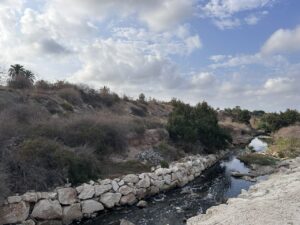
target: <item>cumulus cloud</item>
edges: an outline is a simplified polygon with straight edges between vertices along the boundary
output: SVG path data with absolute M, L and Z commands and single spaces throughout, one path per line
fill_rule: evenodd
M 299 26 L 294 29 L 280 29 L 273 33 L 269 39 L 265 42 L 261 50 L 262 54 L 268 54 L 283 53 L 300 51 L 300 26 Z

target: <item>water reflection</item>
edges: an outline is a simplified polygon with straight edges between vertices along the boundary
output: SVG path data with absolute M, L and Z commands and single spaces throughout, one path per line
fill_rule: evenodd
M 268 147 L 268 144 L 260 139 L 261 138 L 257 137 L 255 138 L 250 142 L 249 146 L 252 147 L 255 151 L 260 152 L 266 151 Z
M 185 224 L 185 219 L 204 212 L 211 206 L 224 202 L 227 198 L 237 196 L 241 191 L 241 189 L 248 189 L 252 183 L 248 181 L 236 179 L 230 176 L 230 172 L 232 170 L 244 173 L 248 172 L 248 169 L 235 156 L 231 156 L 207 170 L 202 176 L 196 179 L 183 188 L 178 188 L 152 198 L 148 199 L 149 206 L 144 209 L 139 209 L 135 206 L 107 212 L 100 215 L 93 221 L 89 221 L 84 224 L 89 225 L 100 225 L 119 224 L 119 220 L 124 218 L 138 225 L 164 225 L 168 224 L 177 225 L 181 225 Z

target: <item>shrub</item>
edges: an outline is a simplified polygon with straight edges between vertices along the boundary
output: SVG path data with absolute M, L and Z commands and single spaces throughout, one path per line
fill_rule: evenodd
M 143 103 L 145 102 L 145 96 L 142 92 L 139 96 L 139 101 Z
M 61 105 L 62 108 L 67 111 L 73 112 L 74 110 L 73 106 L 67 102 L 63 102 Z
M 214 109 L 209 106 L 206 102 L 200 103 L 193 107 L 187 104 L 175 100 L 173 103 L 174 108 L 172 113 L 170 113 L 167 126 L 171 138 L 176 141 L 182 141 L 186 143 L 192 143 L 194 144 L 200 141 L 206 147 L 206 151 L 209 152 L 222 148 L 226 147 L 228 142 L 231 142 L 231 138 L 229 134 L 224 130 L 220 128 L 218 124 L 217 113 Z
M 53 87 L 54 86 L 50 83 L 44 80 L 39 80 L 35 82 L 35 87 L 40 90 L 51 90 Z
M 163 160 L 163 161 L 160 162 L 161 168 L 169 168 L 169 163 Z
M 288 126 L 300 121 L 300 113 L 296 110 L 291 110 L 289 109 L 284 112 L 276 113 L 267 113 L 262 116 L 259 126 L 260 129 L 264 129 L 267 132 L 273 132 L 280 129 L 280 128 Z
M 233 119 L 233 121 L 249 124 L 250 122 L 251 116 L 251 112 L 245 109 L 242 109 L 238 106 L 236 106 L 236 107 L 232 109 L 228 108 L 224 109 L 225 114 Z
M 249 153 L 251 154 L 246 154 L 238 157 L 241 161 L 248 165 L 254 164 L 266 166 L 269 165 L 275 165 L 277 163 L 278 159 L 274 158 L 274 157 L 262 154 L 256 153 Z
M 70 88 L 65 88 L 61 89 L 58 91 L 58 95 L 65 100 L 74 105 L 78 105 L 82 103 L 82 101 L 81 96 L 79 91 L 73 88 L 72 88 L 68 87 Z
M 42 189 L 43 185 L 52 186 L 66 182 L 67 178 L 73 183 L 78 183 L 86 181 L 86 180 L 96 178 L 99 172 L 95 165 L 96 165 L 94 157 L 90 157 L 89 155 L 77 155 L 62 145 L 54 141 L 42 138 L 25 140 L 19 148 L 17 160 L 20 166 L 20 173 L 22 172 L 26 177 L 26 184 L 31 186 L 27 188 L 31 188 L 34 186 L 39 188 L 37 189 Z M 34 175 L 30 174 L 34 170 Z

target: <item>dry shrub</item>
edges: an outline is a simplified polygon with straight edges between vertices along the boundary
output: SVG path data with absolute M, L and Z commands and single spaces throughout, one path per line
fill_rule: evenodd
M 59 96 L 70 103 L 74 105 L 78 105 L 82 103 L 82 99 L 79 91 L 75 89 L 72 87 L 67 87 L 69 88 L 64 88 L 59 90 L 58 93 Z
M 36 81 L 34 86 L 35 86 L 36 89 L 41 90 L 51 90 L 53 87 L 54 86 L 50 83 L 44 80 L 38 80 L 40 81 Z

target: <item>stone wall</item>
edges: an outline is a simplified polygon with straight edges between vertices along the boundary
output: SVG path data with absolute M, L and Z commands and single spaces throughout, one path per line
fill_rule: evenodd
M 153 168 L 152 173 L 131 174 L 118 178 L 93 181 L 81 185 L 77 187 L 72 187 L 68 186 L 57 188 L 52 192 L 28 192 L 20 196 L 18 195 L 8 197 L 5 203 L 0 209 L 0 224 L 24 224 L 28 225 L 65 224 L 69 224 L 73 221 L 94 217 L 103 210 L 113 208 L 121 205 L 134 205 L 140 200 L 167 190 L 177 187 L 182 187 L 200 175 L 202 171 L 216 163 L 227 152 L 221 152 L 218 156 L 214 155 L 201 156 L 199 155 L 187 157 L 180 161 L 171 163 L 169 168 Z

